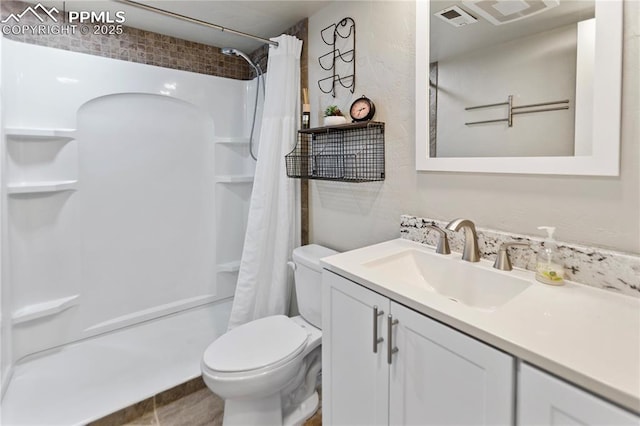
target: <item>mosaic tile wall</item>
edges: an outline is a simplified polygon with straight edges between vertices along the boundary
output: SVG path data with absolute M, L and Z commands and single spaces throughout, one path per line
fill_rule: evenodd
M 558 241 L 559 250 L 564 262 L 566 276 L 569 280 L 635 297 L 640 297 L 640 257 L 619 252 L 592 247 L 587 247 Z M 529 242 L 530 247 L 514 247 L 508 250 L 513 266 L 534 271 L 536 264 L 536 256 L 543 244 L 544 237 L 516 234 L 476 227 L 480 254 L 483 259 L 494 260 L 501 243 L 508 241 Z M 447 222 L 426 218 L 421 218 L 402 214 L 400 228 L 401 238 L 434 246 L 438 243 L 436 233 L 427 229 L 425 225 L 435 225 L 444 230 Z M 464 244 L 464 233 L 447 231 L 451 250 L 462 253 Z
M 250 66 L 240 57 L 223 55 L 218 47 L 198 43 L 124 26 L 122 35 L 83 35 L 78 32 L 74 34 L 52 35 L 5 35 L 6 38 L 22 42 L 67 50 L 110 58 L 223 77 L 237 79 L 253 79 Z M 12 13 L 22 13 L 29 4 L 19 1 L 4 1 L 0 2 L 0 16 L 5 17 Z M 294 35 L 303 34 L 306 47 L 306 35 L 307 21 L 306 19 L 284 32 Z M 35 25 L 41 24 L 32 14 L 26 14 L 21 19 L 20 24 Z M 267 47 L 256 50 L 265 56 L 262 60 L 265 68 Z

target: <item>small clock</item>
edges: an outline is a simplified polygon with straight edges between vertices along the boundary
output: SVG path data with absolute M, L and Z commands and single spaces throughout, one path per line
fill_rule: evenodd
M 350 115 L 353 122 L 357 122 L 370 120 L 374 117 L 375 113 L 375 106 L 373 102 L 368 98 L 363 95 L 362 97 L 355 100 L 351 106 L 350 111 Z

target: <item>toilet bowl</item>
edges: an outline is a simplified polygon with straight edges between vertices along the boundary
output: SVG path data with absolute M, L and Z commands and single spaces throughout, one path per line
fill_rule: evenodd
M 320 354 L 321 334 L 321 275 L 320 258 L 335 254 L 335 251 L 316 245 L 309 245 L 295 249 L 293 253 L 295 280 L 300 316 L 290 318 L 283 315 L 271 316 L 252 321 L 231 330 L 209 345 L 203 356 L 201 365 L 203 378 L 209 389 L 225 400 L 224 426 L 244 425 L 300 425 L 317 410 L 319 399 L 316 390 L 321 363 Z

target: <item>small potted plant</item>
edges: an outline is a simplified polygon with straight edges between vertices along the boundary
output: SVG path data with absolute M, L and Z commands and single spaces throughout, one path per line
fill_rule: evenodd
M 324 114 L 324 122 L 325 126 L 330 126 L 344 124 L 348 121 L 346 119 L 342 114 L 339 108 L 335 105 L 330 105 L 325 109 Z

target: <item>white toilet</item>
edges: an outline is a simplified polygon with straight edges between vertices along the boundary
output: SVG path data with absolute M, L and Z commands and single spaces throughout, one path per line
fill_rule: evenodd
M 321 270 L 319 259 L 338 253 L 330 249 L 313 244 L 296 248 L 293 252 L 296 291 L 300 316 L 291 318 L 281 315 L 272 316 L 256 320 L 238 327 L 221 336 L 206 349 L 201 364 L 204 381 L 210 390 L 225 400 L 224 426 L 243 425 L 300 425 L 316 412 L 319 402 L 316 386 L 321 366 Z

